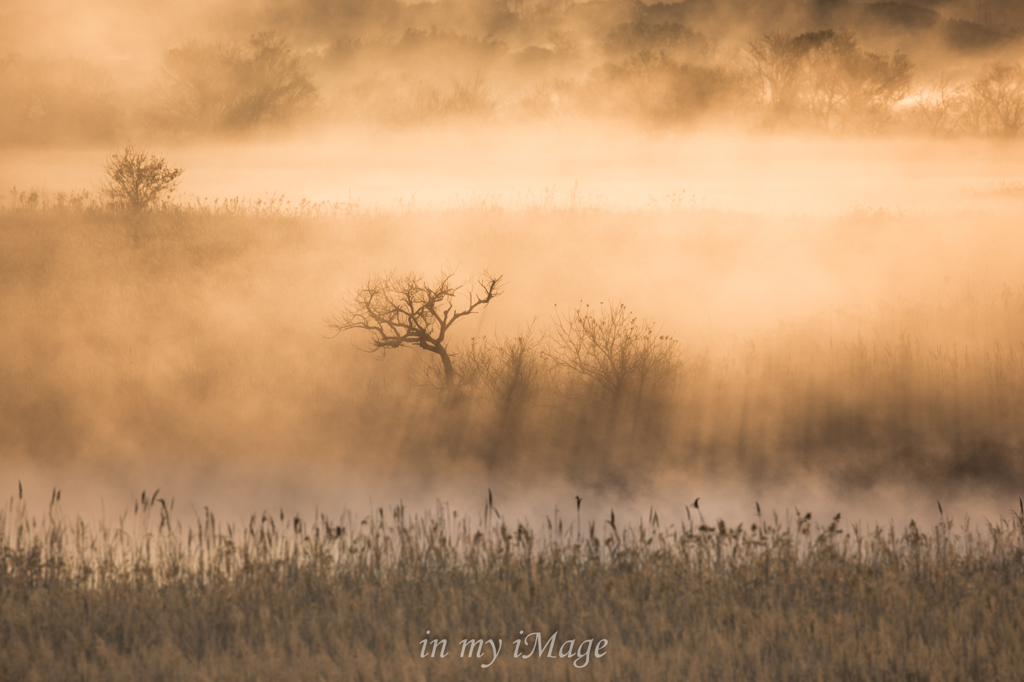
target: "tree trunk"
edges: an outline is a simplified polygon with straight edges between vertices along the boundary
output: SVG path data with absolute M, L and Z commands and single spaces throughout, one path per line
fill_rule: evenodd
M 439 346 L 436 352 L 441 359 L 443 365 L 445 377 L 445 386 L 450 387 L 454 384 L 455 378 L 455 372 L 449 355 L 444 347 Z

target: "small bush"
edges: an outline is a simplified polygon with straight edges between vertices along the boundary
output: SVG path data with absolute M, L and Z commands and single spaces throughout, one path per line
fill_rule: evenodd
M 136 211 L 143 211 L 149 208 L 163 196 L 170 193 L 176 188 L 183 169 L 171 167 L 165 159 L 151 155 L 129 144 L 121 155 L 113 154 L 104 167 L 108 180 L 102 191 L 112 205 Z

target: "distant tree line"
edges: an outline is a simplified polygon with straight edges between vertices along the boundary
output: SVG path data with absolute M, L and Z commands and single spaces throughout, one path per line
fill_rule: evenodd
M 1024 128 L 1024 70 L 1020 63 L 998 63 L 988 67 L 985 71 L 970 81 L 958 83 L 942 78 L 916 94 L 908 113 L 908 126 L 936 135 L 977 134 L 992 136 L 1012 137 L 1021 133 Z
M 251 129 L 267 124 L 284 123 L 316 100 L 317 91 L 299 57 L 288 47 L 283 38 L 274 33 L 260 33 L 252 37 L 246 47 L 193 42 L 168 52 L 165 59 L 165 67 L 169 82 L 164 115 L 170 125 L 191 131 L 226 131 Z
M 765 122 L 773 126 L 782 123 L 796 123 L 829 131 L 878 130 L 891 121 L 894 105 L 908 94 L 911 82 L 912 67 L 908 58 L 898 53 L 886 57 L 861 50 L 852 34 L 827 30 L 790 37 L 779 34 L 767 35 L 750 45 L 749 52 L 753 60 L 759 99 Z
M 258 32 L 243 44 L 192 41 L 164 52 L 158 78 L 144 84 L 83 61 L 29 59 L 15 55 L 0 56 L 0 145 L 122 141 L 125 137 L 242 134 L 275 128 L 362 122 L 402 127 L 458 118 L 493 121 L 600 118 L 665 126 L 695 125 L 707 120 L 743 128 L 820 131 L 835 134 L 907 133 L 1012 136 L 1021 132 L 1024 97 L 1020 61 L 1022 32 L 952 16 L 949 2 L 939 10 L 906 3 L 811 3 L 813 12 L 793 9 L 804 4 L 781 0 L 759 3 L 519 3 L 446 1 L 414 10 L 400 3 L 343 2 L 326 14 L 304 0 L 293 0 L 289 14 L 267 18 L 280 31 Z M 286 40 L 285 34 L 302 37 L 302 43 Z M 943 68 L 955 77 L 938 77 Z M 757 33 L 756 27 L 779 27 Z M 915 53 L 923 68 L 915 70 Z

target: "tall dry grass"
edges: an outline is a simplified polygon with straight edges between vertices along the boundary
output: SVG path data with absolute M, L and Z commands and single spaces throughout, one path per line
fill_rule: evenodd
M 574 518 L 550 517 L 538 528 L 502 517 L 493 506 L 467 516 L 442 505 L 415 516 L 400 506 L 363 516 L 347 512 L 333 518 L 264 513 L 241 525 L 220 523 L 210 509 L 181 515 L 157 490 L 115 521 L 88 522 L 63 515 L 56 490 L 48 512 L 37 518 L 13 497 L 0 514 L 0 674 L 7 680 L 273 679 L 412 680 L 509 679 L 895 680 L 1016 679 L 1024 663 L 1024 515 L 973 526 L 944 516 L 929 530 L 912 522 L 905 529 L 851 526 L 837 518 L 820 525 L 807 514 L 770 515 L 736 527 L 704 520 L 696 508 L 683 519 L 659 519 L 654 511 L 638 525 L 625 527 L 614 518 L 579 530 Z M 514 657 L 514 640 L 532 632 L 562 642 L 608 639 L 602 658 L 538 657 L 530 639 Z M 492 656 L 462 658 L 459 643 L 464 638 L 502 638 L 503 646 L 491 668 L 480 669 Z M 448 641 L 448 658 L 421 656 L 426 631 Z

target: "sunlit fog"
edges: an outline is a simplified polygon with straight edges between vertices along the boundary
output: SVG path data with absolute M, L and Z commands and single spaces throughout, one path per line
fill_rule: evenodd
M 161 680 L 340 682 L 874 680 L 885 682 L 1021 679 L 1024 662 L 1024 40 L 1024 4 L 1015 0 L 283 0 L 152 2 L 137 0 L 0 0 L 0 681 L 109 682 Z
M 714 518 L 748 519 L 756 501 L 781 512 L 796 506 L 874 523 L 931 515 L 937 498 L 961 512 L 1000 517 L 1024 486 L 1024 238 L 1022 12 L 1014 2 L 943 0 L 897 3 L 690 0 L 670 3 L 458 0 L 147 4 L 116 0 L 87 3 L 12 1 L 0 9 L 0 312 L 0 492 L 11 497 L 19 485 L 40 508 L 60 489 L 65 511 L 97 518 L 115 517 L 145 490 L 242 518 L 253 512 L 452 506 L 477 514 L 489 488 L 513 517 L 538 518 L 576 505 L 591 519 L 658 509 L 679 519 L 697 496 Z M 363 324 L 372 286 L 434 292 L 451 312 L 466 311 L 431 349 L 417 335 L 385 338 Z M 128 149 L 164 167 L 166 183 L 146 198 L 120 193 Z M 492 297 L 471 310 L 489 278 L 501 278 Z

